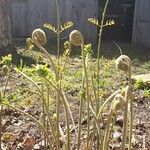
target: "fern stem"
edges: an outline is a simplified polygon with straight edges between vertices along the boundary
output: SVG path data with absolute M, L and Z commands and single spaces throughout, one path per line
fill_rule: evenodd
M 117 94 L 121 92 L 121 90 L 118 90 L 115 92 L 107 98 L 99 110 L 97 117 L 98 120 L 99 118 L 100 117 L 103 110 L 109 101 L 113 99 Z
M 56 4 L 57 16 L 57 32 L 58 30 L 57 35 L 57 67 L 58 67 L 57 71 L 56 82 L 59 82 L 59 76 L 60 76 L 59 73 L 59 65 L 60 49 L 60 0 L 56 0 Z M 60 137 L 59 132 L 59 127 L 60 111 L 60 99 L 59 94 L 57 91 L 57 95 L 56 110 L 56 116 L 57 114 L 56 121 L 56 125 L 57 137 L 58 149 L 60 149 L 60 146 L 59 135 Z M 59 83 L 57 85 L 58 90 L 59 89 L 61 88 L 61 84 Z
M 130 101 L 130 114 L 129 127 L 129 148 L 127 149 L 131 150 L 132 148 L 132 140 L 133 130 L 132 132 L 133 126 L 133 96 L 132 85 L 131 72 L 131 64 L 128 65 L 130 65 L 129 78 L 129 86 L 131 90 L 130 93 L 131 94 Z
M 97 84 L 98 88 L 98 97 L 97 95 L 98 99 L 97 100 L 99 104 L 99 97 L 100 99 L 99 91 L 99 87 L 100 83 L 99 82 L 100 68 L 100 56 L 101 44 L 102 40 L 103 26 L 106 13 L 107 8 L 108 6 L 109 0 L 106 0 L 105 6 L 103 12 L 101 22 L 99 33 L 98 47 L 97 56 L 97 62 L 98 60 L 97 65 L 97 80 L 98 86 Z M 100 106 L 98 103 L 97 107 L 97 111 L 98 110 Z
M 62 89 L 57 88 L 53 83 L 46 78 L 44 79 L 57 91 L 55 92 L 59 92 L 58 93 L 61 98 L 64 105 L 66 116 L 67 130 L 67 149 L 70 150 L 70 134 L 69 119 L 69 112 L 74 126 L 75 128 L 75 125 L 72 115 L 68 102 Z
M 126 140 L 127 137 L 126 136 L 128 121 L 128 106 L 129 98 L 130 88 L 129 85 L 126 89 L 125 96 L 125 101 L 126 103 L 124 113 L 123 129 L 122 136 L 122 144 L 121 149 L 124 150 L 125 150 Z
M 89 83 L 88 78 L 87 67 L 85 55 L 84 48 L 84 41 L 81 45 L 82 55 L 83 62 L 83 66 L 85 78 L 86 92 L 87 106 L 87 148 L 88 148 L 90 136 L 90 106 L 89 108 L 90 104 L 90 100 L 89 89 Z
M 111 110 L 110 110 L 108 118 L 107 125 L 105 131 L 104 139 L 103 144 L 103 149 L 101 150 L 108 150 L 108 146 L 109 142 L 108 143 L 109 139 L 110 125 L 111 124 L 112 114 Z
M 39 43 L 34 40 L 35 45 L 45 54 L 46 54 L 52 65 L 55 75 L 57 75 L 57 71 L 56 66 L 51 56 L 44 47 L 42 47 Z

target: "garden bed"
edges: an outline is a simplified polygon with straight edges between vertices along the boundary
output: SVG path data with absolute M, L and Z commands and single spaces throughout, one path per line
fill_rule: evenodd
M 43 150 L 44 144 L 44 140 L 42 136 L 42 132 L 34 121 L 30 118 L 22 114 L 14 109 L 9 107 L 5 107 L 3 111 L 2 132 L 2 145 L 3 149 L 7 148 L 11 150 L 31 150 L 29 149 Z M 6 91 L 8 100 L 11 104 L 16 106 L 22 110 L 23 112 L 28 113 L 41 121 L 43 117 L 42 106 L 42 101 L 40 97 L 32 84 L 18 73 L 16 73 L 12 68 L 10 75 L 10 80 Z M 134 89 L 133 112 L 134 116 L 133 135 L 133 150 L 150 150 L 150 89 L 145 86 L 144 89 Z M 119 56 L 119 52 L 111 42 L 104 42 L 103 49 L 102 51 L 104 55 L 104 57 L 100 59 L 101 80 L 101 91 L 102 99 L 109 96 L 114 91 L 121 88 L 126 85 L 126 76 L 115 68 L 115 58 Z M 63 87 L 70 105 L 75 123 L 77 125 L 78 120 L 79 102 L 79 93 L 81 86 L 82 69 L 81 68 L 82 60 L 79 53 L 74 52 L 75 50 L 71 52 L 71 56 L 68 61 L 64 75 L 64 82 Z M 147 73 L 150 71 L 150 67 L 149 52 L 145 50 L 146 54 L 139 48 L 135 48 L 131 46 L 127 43 L 119 43 L 123 50 L 123 53 L 131 56 L 132 62 L 132 70 L 133 74 Z M 122 135 L 121 131 L 123 122 L 123 116 L 122 112 L 119 112 L 119 115 L 115 118 L 115 122 L 111 136 L 110 149 L 116 150 L 120 150 L 120 146 Z M 87 128 L 86 115 L 87 112 L 86 107 L 83 109 L 82 128 L 81 149 L 86 150 L 85 142 L 87 137 L 86 128 Z M 37 78 L 32 74 L 34 65 L 30 64 L 30 66 L 23 65 L 23 71 L 27 74 L 33 79 L 39 82 Z M 51 116 L 55 115 L 56 98 L 54 93 L 50 95 L 52 95 L 49 106 Z M 95 54 L 93 56 L 90 60 L 89 70 L 89 74 L 95 69 L 96 65 L 96 61 Z M 66 130 L 64 110 L 62 108 L 61 113 L 61 121 L 60 125 L 65 133 Z M 74 142 L 75 136 L 74 129 L 71 132 L 72 144 L 72 149 L 76 149 L 76 143 Z M 1 90 L 3 89 L 6 81 L 6 77 L 4 77 L 1 72 L 0 78 L 1 86 Z M 22 67 L 22 63 L 18 63 L 17 66 Z M 104 120 L 107 115 L 108 114 L 104 114 Z M 13 60 L 16 60 L 15 56 L 13 56 Z M 55 59 L 55 55 L 51 56 Z

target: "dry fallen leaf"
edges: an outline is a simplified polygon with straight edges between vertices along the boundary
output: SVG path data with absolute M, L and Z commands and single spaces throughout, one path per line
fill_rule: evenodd
M 1 139 L 3 140 L 1 141 L 10 142 L 14 142 L 16 140 L 17 136 L 16 135 L 12 133 L 7 132 L 3 134 Z
M 27 135 L 23 142 L 21 146 L 26 150 L 32 150 L 34 145 L 35 145 L 35 139 L 34 138 L 29 136 L 30 135 Z

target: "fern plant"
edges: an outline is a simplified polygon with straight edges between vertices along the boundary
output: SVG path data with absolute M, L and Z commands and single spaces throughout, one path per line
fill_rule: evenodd
M 62 25 L 60 23 L 60 0 L 56 0 L 57 12 L 57 27 L 55 27 L 51 24 L 45 23 L 44 27 L 57 34 L 57 56 L 55 59 L 44 47 L 48 40 L 44 31 L 40 29 L 35 29 L 32 33 L 32 37 L 27 39 L 27 49 L 31 50 L 36 46 L 41 51 L 43 58 L 47 61 L 42 61 L 43 64 L 36 64 L 34 67 L 33 76 L 37 76 L 38 81 L 26 74 L 22 66 L 19 68 L 15 67 L 14 70 L 30 82 L 36 90 L 42 102 L 42 114 L 43 112 L 42 120 L 38 119 L 31 115 L 12 105 L 7 101 L 5 101 L 5 91 L 0 95 L 1 101 L 1 105 L 5 105 L 12 108 L 35 121 L 42 132 L 44 139 L 44 149 L 57 150 L 63 149 L 68 150 L 75 148 L 80 150 L 83 145 L 81 138 L 83 129 L 82 123 L 83 111 L 86 112 L 86 134 L 87 136 L 85 140 L 84 149 L 90 150 L 93 149 L 99 150 L 100 149 L 105 150 L 109 149 L 111 133 L 114 123 L 114 121 L 119 111 L 123 111 L 124 119 L 122 133 L 122 144 L 121 149 L 125 150 L 127 142 L 127 129 L 129 129 L 129 136 L 128 149 L 131 150 L 132 146 L 133 111 L 133 88 L 131 80 L 131 61 L 129 57 L 121 54 L 115 61 L 116 67 L 125 73 L 128 78 L 128 84 L 124 90 L 120 89 L 116 91 L 102 101 L 100 91 L 100 56 L 102 35 L 104 27 L 110 26 L 116 23 L 112 20 L 104 21 L 109 0 L 106 0 L 106 2 L 102 16 L 101 22 L 93 18 L 88 19 L 89 22 L 99 27 L 99 38 L 97 56 L 96 70 L 92 71 L 89 69 L 90 59 L 92 55 L 91 48 L 92 48 L 91 44 L 85 44 L 84 38 L 81 32 L 77 30 L 72 31 L 69 36 L 69 40 L 64 43 L 64 53 L 60 55 L 60 34 L 73 26 L 73 22 L 67 22 Z M 78 121 L 76 124 L 70 106 L 67 95 L 64 89 L 64 82 L 65 78 L 64 73 L 70 55 L 71 47 L 73 46 L 81 48 L 81 55 L 82 63 L 80 66 L 82 71 L 81 88 L 79 92 L 80 103 L 78 117 Z M 52 115 L 49 108 L 50 107 L 49 100 L 53 98 L 56 103 L 56 109 L 54 114 Z M 64 109 L 66 131 L 61 126 L 61 113 L 60 109 Z M 9 78 L 9 69 L 4 65 L 3 72 Z M 3 58 L 3 63 L 5 62 L 9 64 L 10 57 Z M 72 139 L 71 130 L 71 125 L 75 131 L 74 134 L 74 139 Z M 106 119 L 104 122 L 104 112 L 107 112 Z M 0 125 L 2 120 L 2 115 L 0 112 Z M 8 85 L 8 79 L 6 86 Z M 92 72 L 90 76 L 90 71 Z M 84 107 L 86 111 L 83 110 Z

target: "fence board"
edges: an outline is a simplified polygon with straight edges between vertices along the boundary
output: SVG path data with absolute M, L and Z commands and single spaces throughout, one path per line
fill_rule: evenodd
M 150 30 L 150 19 L 149 15 L 150 13 L 150 0 L 136 0 L 135 2 L 135 6 L 134 19 L 133 30 L 132 43 L 135 45 L 139 45 L 150 48 L 150 40 L 149 36 Z
M 37 28 L 42 27 L 45 22 L 51 23 L 55 25 L 56 25 L 57 22 L 56 17 L 56 0 L 22 0 L 20 1 L 12 0 L 9 4 L 10 10 L 10 16 L 12 27 L 12 33 L 14 37 L 26 37 L 30 36 L 33 30 L 33 29 Z M 94 26 L 88 23 L 87 20 L 89 17 L 93 17 L 97 18 L 98 12 L 98 0 L 61 0 L 61 22 L 63 23 L 67 21 L 73 21 L 74 23 L 74 29 L 79 29 L 84 35 L 88 41 L 96 41 L 97 28 Z M 54 34 L 51 33 L 50 35 L 53 39 L 54 35 Z
M 22 4 L 21 2 L 19 3 L 14 3 L 12 4 L 12 8 L 10 8 L 14 11 L 11 11 L 11 15 L 10 19 L 11 19 L 12 30 L 12 34 L 16 36 L 16 37 L 21 36 L 21 37 L 26 36 L 27 32 L 27 19 L 26 15 L 27 9 L 26 11 L 27 7 L 27 3 L 26 1 L 22 1 Z

